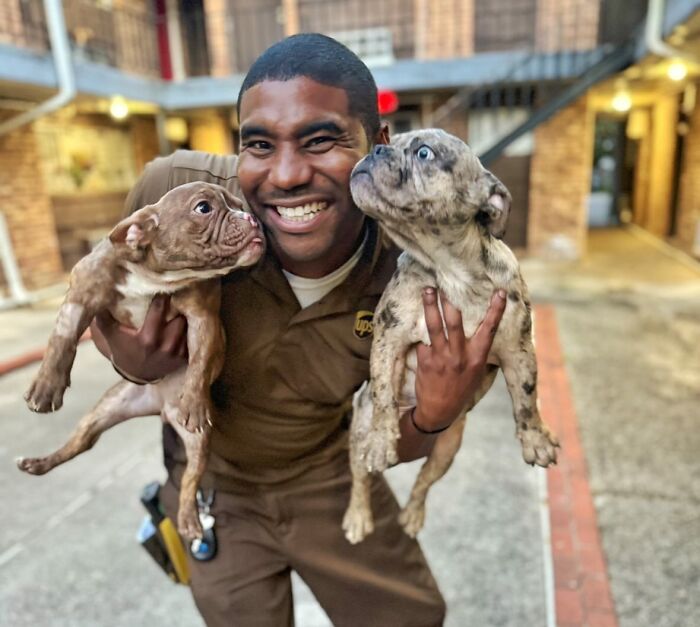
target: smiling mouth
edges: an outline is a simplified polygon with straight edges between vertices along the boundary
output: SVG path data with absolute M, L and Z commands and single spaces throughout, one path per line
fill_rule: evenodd
M 294 207 L 286 207 L 274 205 L 270 205 L 282 218 L 288 221 L 301 223 L 310 221 L 316 217 L 321 212 L 328 208 L 328 203 L 324 201 L 308 203 Z

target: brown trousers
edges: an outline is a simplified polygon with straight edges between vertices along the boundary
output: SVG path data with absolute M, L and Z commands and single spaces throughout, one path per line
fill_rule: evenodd
M 375 477 L 371 494 L 376 530 L 360 544 L 353 546 L 344 538 L 341 523 L 348 501 L 351 479 L 346 453 L 331 462 L 311 469 L 302 477 L 283 485 L 251 487 L 242 494 L 217 492 L 212 512 L 215 516 L 218 552 L 213 560 L 203 563 L 190 559 L 192 595 L 208 627 L 288 627 L 294 624 L 290 572 L 295 570 L 307 584 L 336 627 L 435 627 L 443 624 L 445 605 L 418 543 L 407 536 L 397 522 L 399 508 L 394 496 L 383 477 Z M 169 480 L 161 493 L 167 514 L 175 519 L 177 488 Z

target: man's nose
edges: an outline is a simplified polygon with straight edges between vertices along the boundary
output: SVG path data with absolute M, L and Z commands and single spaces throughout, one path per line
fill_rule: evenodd
M 279 148 L 271 165 L 268 177 L 269 182 L 276 187 L 280 189 L 289 190 L 302 186 L 309 183 L 312 177 L 312 169 L 305 158 L 292 149 Z

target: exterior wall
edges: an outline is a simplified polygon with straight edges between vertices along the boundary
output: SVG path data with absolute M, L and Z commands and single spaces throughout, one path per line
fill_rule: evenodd
M 538 0 L 536 32 L 536 49 L 549 52 L 560 50 L 584 50 L 596 47 L 598 40 L 598 34 L 600 3 L 589 0 Z
M 234 48 L 230 44 L 230 27 L 232 16 L 229 11 L 227 0 L 204 0 L 204 6 L 206 25 L 207 42 L 210 56 L 210 75 L 215 76 L 226 76 L 236 72 L 236 63 L 234 57 Z
M 460 57 L 471 56 L 474 52 L 474 0 L 415 0 L 415 57 L 421 59 L 430 59 Z
M 130 121 L 130 127 L 131 139 L 133 144 L 134 162 L 136 173 L 140 174 L 146 164 L 159 155 L 159 146 L 157 133 L 155 119 L 150 117 L 133 116 Z
M 200 150 L 222 155 L 231 154 L 233 150 L 232 133 L 227 119 L 222 115 L 211 115 L 206 117 L 199 117 L 193 118 L 190 122 L 190 147 L 194 150 Z
M 696 105 L 690 120 L 689 131 L 685 139 L 685 147 L 681 173 L 679 196 L 679 206 L 677 218 L 676 240 L 677 244 L 687 251 L 692 251 L 697 227 L 700 220 L 700 106 Z
M 5 216 L 13 246 L 22 277 L 28 290 L 53 284 L 61 280 L 63 271 L 50 198 L 44 187 L 41 175 L 37 167 L 39 156 L 33 126 L 26 126 L 0 137 L 0 210 Z M 14 113 L 0 111 L 0 119 L 11 117 Z
M 113 9 L 114 31 L 116 54 L 116 66 L 124 71 L 137 74 L 156 78 L 160 77 L 160 67 L 153 8 L 150 3 L 145 3 L 141 0 L 114 0 Z
M 585 251 L 587 228 L 587 202 L 591 186 L 591 167 L 594 131 L 593 113 L 589 111 L 585 97 L 561 111 L 552 118 L 537 128 L 534 134 L 534 151 L 531 163 L 529 207 L 528 250 L 539 257 L 578 259 Z

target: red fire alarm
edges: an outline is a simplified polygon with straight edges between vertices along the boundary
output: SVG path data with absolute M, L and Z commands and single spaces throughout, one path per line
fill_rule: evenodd
M 384 116 L 393 113 L 398 109 L 399 103 L 398 95 L 393 90 L 378 90 L 378 110 L 380 115 Z

